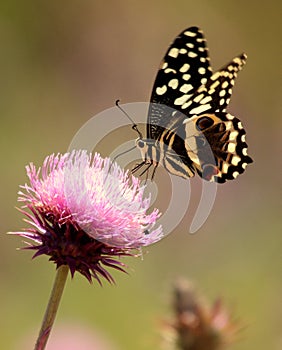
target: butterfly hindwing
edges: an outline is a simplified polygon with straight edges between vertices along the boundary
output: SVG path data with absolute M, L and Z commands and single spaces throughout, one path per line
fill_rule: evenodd
M 185 133 L 190 135 L 185 139 L 185 146 L 188 156 L 193 162 L 194 167 L 199 175 L 206 180 L 224 183 L 225 181 L 234 179 L 246 169 L 247 164 L 253 161 L 247 154 L 247 146 L 245 138 L 245 131 L 240 120 L 228 113 L 222 112 L 217 112 L 213 114 L 205 114 L 185 119 L 183 123 L 185 127 Z

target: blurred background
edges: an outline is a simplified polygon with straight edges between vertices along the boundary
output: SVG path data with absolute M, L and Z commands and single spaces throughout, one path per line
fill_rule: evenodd
M 31 262 L 31 252 L 17 251 L 23 244 L 21 239 L 5 235 L 6 231 L 15 231 L 23 228 L 22 216 L 16 211 L 18 186 L 26 182 L 25 165 L 32 161 L 39 166 L 46 155 L 56 152 L 65 152 L 76 131 L 92 116 L 113 105 L 118 97 L 123 103 L 148 101 L 159 63 L 172 39 L 186 27 L 197 25 L 203 29 L 207 38 L 213 69 L 218 69 L 239 53 L 247 52 L 248 60 L 236 83 L 229 111 L 241 118 L 246 129 L 249 152 L 255 162 L 236 180 L 219 187 L 215 205 L 207 222 L 195 235 L 188 234 L 187 230 L 198 202 L 197 179 L 191 179 L 195 184 L 190 210 L 174 232 L 157 244 L 145 250 L 143 259 L 131 259 L 123 260 L 130 266 L 129 275 L 113 272 L 117 285 L 112 287 L 106 283 L 102 288 L 95 283 L 91 285 L 79 275 L 68 281 L 52 336 L 67 324 L 76 325 L 80 329 L 84 324 L 91 334 L 105 339 L 91 348 L 100 350 L 111 349 L 139 350 L 158 348 L 160 319 L 170 316 L 171 285 L 178 276 L 190 278 L 211 301 L 220 295 L 244 327 L 231 350 L 282 349 L 281 258 L 282 235 L 281 230 L 281 58 L 281 1 L 273 0 L 267 4 L 244 0 L 228 1 L 146 1 L 79 1 L 27 0 L 23 1 L 3 1 L 0 6 L 0 64 L 1 86 L 0 102 L 1 120 L 1 232 L 0 305 L 2 316 L 0 320 L 0 343 L 2 349 L 24 349 L 24 343 L 31 349 L 44 312 L 56 269 L 44 256 Z M 137 136 L 128 128 L 122 128 L 100 145 L 101 154 L 108 155 L 113 145 Z M 160 196 L 155 205 L 163 209 L 166 195 L 166 174 L 160 170 L 156 177 Z

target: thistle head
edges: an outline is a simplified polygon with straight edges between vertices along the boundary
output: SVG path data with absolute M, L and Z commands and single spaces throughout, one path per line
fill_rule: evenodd
M 101 283 L 101 276 L 113 283 L 113 278 L 106 268 L 110 267 L 124 271 L 125 264 L 116 259 L 122 256 L 135 256 L 142 247 L 155 243 L 163 237 L 162 227 L 154 228 L 160 213 L 155 208 L 149 215 L 150 198 L 144 198 L 145 187 L 141 185 L 140 180 L 130 175 L 116 164 L 107 159 L 103 159 L 99 154 L 89 154 L 85 151 L 74 151 L 70 153 L 47 156 L 41 168 L 37 169 L 31 162 L 26 168 L 29 183 L 21 187 L 18 200 L 22 205 L 20 210 L 27 218 L 28 227 L 23 231 L 14 233 L 29 239 L 33 242 L 25 248 L 35 250 L 34 257 L 44 254 L 50 256 L 49 260 L 54 262 L 57 266 L 68 265 L 72 275 L 77 271 L 81 273 L 90 281 L 94 278 Z

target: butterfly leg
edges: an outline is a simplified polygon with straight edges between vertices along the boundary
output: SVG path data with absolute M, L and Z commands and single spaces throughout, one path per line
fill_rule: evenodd
M 149 169 L 153 164 L 152 160 L 149 164 L 147 162 L 148 165 L 143 172 L 140 172 L 142 173 L 138 176 L 141 176 L 145 174 L 146 172 L 148 177 L 148 173 Z
M 131 171 L 132 174 L 139 170 L 141 168 L 146 164 L 146 161 L 144 161 L 140 163 L 133 167 L 133 169 Z
M 152 171 L 151 181 L 153 181 L 156 171 L 157 168 L 159 164 L 159 162 L 157 162 L 154 164 L 153 173 Z

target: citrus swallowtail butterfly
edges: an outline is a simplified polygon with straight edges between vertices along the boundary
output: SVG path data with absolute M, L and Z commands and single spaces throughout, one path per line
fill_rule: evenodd
M 198 27 L 192 27 L 183 31 L 174 41 L 168 49 L 161 64 L 153 87 L 148 114 L 146 139 L 143 139 L 140 132 L 136 144 L 141 152 L 143 161 L 132 169 L 132 173 L 146 165 L 145 174 L 153 164 L 154 168 L 152 178 L 158 165 L 162 164 L 170 173 L 186 178 L 192 177 L 197 172 L 204 180 L 223 183 L 227 180 L 235 179 L 239 174 L 243 173 L 246 167 L 252 160 L 247 154 L 247 145 L 245 141 L 245 131 L 240 120 L 225 111 L 230 99 L 234 83 L 238 73 L 246 62 L 246 55 L 242 54 L 236 57 L 229 63 L 213 74 L 203 33 Z

